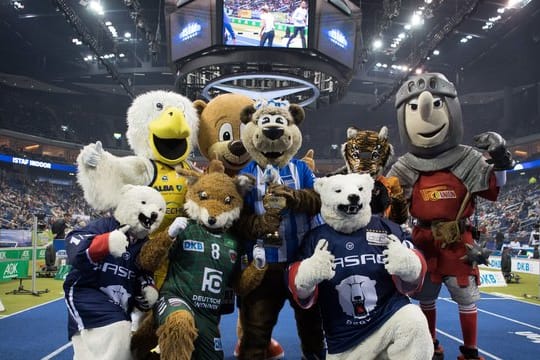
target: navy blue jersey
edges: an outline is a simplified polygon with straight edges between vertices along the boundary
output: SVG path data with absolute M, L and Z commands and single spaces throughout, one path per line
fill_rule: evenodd
M 386 235 L 392 233 L 412 247 L 412 244 L 405 240 L 405 235 L 397 224 L 374 215 L 367 226 L 350 234 L 339 233 L 326 224 L 321 225 L 308 233 L 305 238 L 301 251 L 301 255 L 303 259 L 311 256 L 319 240 L 325 238 L 328 242 L 328 250 L 335 256 L 336 272 L 334 278 L 321 282 L 318 286 L 318 302 L 320 306 L 323 318 L 323 324 L 327 339 L 328 350 L 331 354 L 343 352 L 357 345 L 369 336 L 399 309 L 410 302 L 407 296 L 398 291 L 393 278 L 384 267 L 384 257 L 382 253 L 386 248 Z
M 86 227 L 73 231 L 66 236 L 66 248 L 68 256 L 68 262 L 72 267 L 64 282 L 64 288 L 66 303 L 68 307 L 68 331 L 70 340 L 74 334 L 83 329 L 100 327 L 124 320 L 130 321 L 130 315 L 136 302 L 135 297 L 141 295 L 142 285 L 153 284 L 153 280 L 150 274 L 140 269 L 136 263 L 136 259 L 145 240 L 130 239 L 125 253 L 120 258 L 116 258 L 109 254 L 98 262 L 93 262 L 89 256 L 88 249 L 96 235 L 106 234 L 119 228 L 119 223 L 113 218 L 102 218 L 92 222 Z

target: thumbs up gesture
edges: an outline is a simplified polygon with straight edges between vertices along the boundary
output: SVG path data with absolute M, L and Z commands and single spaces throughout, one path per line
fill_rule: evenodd
M 115 257 L 121 257 L 124 252 L 129 244 L 126 234 L 130 227 L 130 225 L 124 225 L 119 229 L 115 230 L 109 233 L 108 243 L 109 249 L 109 253 Z

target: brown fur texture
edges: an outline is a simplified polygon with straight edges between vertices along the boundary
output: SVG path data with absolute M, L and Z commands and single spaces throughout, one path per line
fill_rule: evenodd
M 248 163 L 252 159 L 242 143 L 240 130 L 242 125 L 240 118 L 241 111 L 247 106 L 253 105 L 253 100 L 243 95 L 230 93 L 219 95 L 207 103 L 202 100 L 197 100 L 193 103 L 200 117 L 198 140 L 199 149 L 202 155 L 209 160 L 217 159 L 223 162 L 228 175 L 234 175 Z
M 236 220 L 240 214 L 240 210 L 243 206 L 243 197 L 245 193 L 253 188 L 255 179 L 248 175 L 239 175 L 234 178 L 227 176 L 224 172 L 225 168 L 219 160 L 214 160 L 209 163 L 208 173 L 184 171 L 180 172 L 188 178 L 189 186 L 186 196 L 185 208 L 190 218 L 198 222 L 208 229 L 217 229 L 207 222 L 209 216 L 216 217 L 220 229 L 226 229 L 230 226 L 230 222 L 220 223 L 220 214 L 233 213 L 236 208 L 238 211 L 235 216 L 231 215 L 231 220 Z M 169 315 L 157 331 L 158 341 L 160 349 L 161 359 L 184 360 L 190 360 L 195 348 L 194 344 L 199 330 L 203 332 L 207 329 L 197 329 L 192 316 L 188 311 L 180 310 Z M 259 285 L 265 273 L 266 267 L 258 270 L 252 262 L 244 271 L 233 274 L 232 283 L 236 292 L 242 295 L 247 294 Z M 199 211 L 200 208 L 205 208 L 206 212 Z
M 177 311 L 168 317 L 163 325 L 158 328 L 157 333 L 159 339 L 160 357 L 164 360 L 190 360 L 194 349 L 194 342 L 198 335 L 198 331 L 195 325 L 194 317 L 187 311 Z
M 241 118 L 246 127 L 242 135 L 243 144 L 260 169 L 264 170 L 267 165 L 282 168 L 288 165 L 302 145 L 302 136 L 298 125 L 304 120 L 305 114 L 302 108 L 296 104 L 272 106 L 278 102 L 273 101 L 257 107 L 249 106 L 242 111 Z M 288 290 L 283 281 L 287 263 L 270 263 L 260 285 L 242 297 L 242 305 L 240 309 L 240 320 L 243 331 L 239 354 L 240 360 L 266 359 L 273 326 L 276 322 L 283 303 L 290 297 Z M 320 316 L 317 311 L 303 310 L 295 307 L 295 317 L 303 351 L 308 356 L 320 356 L 324 345 Z M 320 210 L 320 197 L 311 189 L 301 189 L 295 190 L 284 185 L 274 185 L 271 190 L 276 195 L 286 199 L 288 208 L 296 212 L 315 214 Z M 241 230 L 253 232 L 251 236 L 245 238 L 252 239 L 262 238 L 266 234 L 275 232 L 279 227 L 280 222 L 277 218 L 273 218 L 255 218 L 244 215 L 238 224 L 242 223 Z M 262 216 L 272 216 L 272 209 L 268 208 Z M 285 241 L 297 241 L 297 239 L 281 239 Z M 250 215 L 253 210 L 245 210 Z
M 148 271 L 153 272 L 157 270 L 160 266 L 163 260 L 166 259 L 169 249 L 172 244 L 172 239 L 169 238 L 166 233 L 161 232 L 153 235 L 152 240 L 145 243 L 142 248 L 138 258 L 139 265 L 144 269 Z
M 144 360 L 159 359 L 159 354 L 150 351 L 155 348 L 158 343 L 158 339 L 156 332 L 152 311 L 149 311 L 145 316 L 136 332 L 132 335 L 131 344 L 131 351 L 134 359 Z

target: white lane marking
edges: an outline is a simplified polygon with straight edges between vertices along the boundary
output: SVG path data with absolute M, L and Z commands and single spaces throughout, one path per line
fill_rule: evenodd
M 48 360 L 54 358 L 54 357 L 68 348 L 72 346 L 72 342 L 68 342 L 68 343 L 57 349 L 51 353 L 40 359 L 43 360 Z
M 447 333 L 438 329 L 436 329 L 437 332 L 461 344 L 462 344 L 462 340 Z M 495 360 L 504 360 L 501 358 L 497 357 L 497 356 L 486 351 L 480 348 L 478 348 L 479 353 L 480 353 L 489 357 Z

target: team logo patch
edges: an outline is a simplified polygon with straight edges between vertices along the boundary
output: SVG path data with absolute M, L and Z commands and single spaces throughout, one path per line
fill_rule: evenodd
M 204 252 L 204 243 L 199 241 L 189 240 L 184 240 L 183 243 L 183 250 L 188 251 L 200 252 Z
M 168 176 L 167 175 L 163 175 L 161 178 L 161 180 L 166 182 L 167 180 L 168 182 Z
M 447 189 L 446 186 L 436 186 L 434 187 L 420 190 L 423 201 L 435 201 L 447 199 L 456 199 L 457 197 L 456 192 L 451 189 Z
M 126 253 L 125 251 L 122 255 L 122 259 L 126 261 L 127 261 L 131 258 L 131 254 L 130 253 L 126 251 Z
M 348 320 L 347 325 L 353 325 L 355 321 L 369 317 L 370 313 L 375 309 L 378 299 L 375 287 L 376 281 L 369 278 L 369 277 L 358 275 L 352 275 L 342 280 L 335 288 L 339 295 L 339 302 L 343 312 L 353 318 L 353 320 Z
M 233 264 L 236 263 L 237 259 L 237 252 L 233 250 L 229 250 L 229 253 L 230 259 Z
M 217 351 L 223 351 L 221 338 L 214 338 L 214 350 Z
M 387 238 L 387 234 L 385 232 L 369 231 L 370 230 L 366 231 L 366 239 L 368 243 L 369 244 L 375 246 L 386 246 L 388 242 Z
M 349 251 L 354 249 L 354 244 L 351 242 L 347 242 L 346 245 L 346 249 L 349 250 Z

